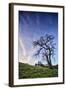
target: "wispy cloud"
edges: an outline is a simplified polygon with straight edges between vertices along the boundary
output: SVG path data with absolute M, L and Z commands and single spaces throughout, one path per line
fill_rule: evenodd
M 41 58 L 39 57 L 37 58 L 33 57 L 33 55 L 36 51 L 37 50 L 33 48 L 33 41 L 39 39 L 41 35 L 42 36 L 43 36 L 47 33 L 49 33 L 55 36 L 56 47 L 56 51 L 55 54 L 56 52 L 55 56 L 56 62 L 53 61 L 53 63 L 58 63 L 58 54 L 57 56 L 58 52 L 58 14 L 56 13 L 40 12 L 35 12 L 23 11 L 19 11 L 19 61 L 21 61 L 25 63 L 34 64 L 39 60 L 41 60 Z

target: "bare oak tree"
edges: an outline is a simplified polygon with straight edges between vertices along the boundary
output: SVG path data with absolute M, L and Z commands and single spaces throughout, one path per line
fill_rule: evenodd
M 42 54 L 42 55 L 43 61 L 45 57 L 47 62 L 47 63 L 50 67 L 51 69 L 52 67 L 52 62 L 51 58 L 54 56 L 55 46 L 56 44 L 54 42 L 54 36 L 52 35 L 47 34 L 43 37 L 42 35 L 39 40 L 33 41 L 34 48 L 35 47 L 37 47 L 38 45 L 39 48 L 36 53 L 35 56 Z

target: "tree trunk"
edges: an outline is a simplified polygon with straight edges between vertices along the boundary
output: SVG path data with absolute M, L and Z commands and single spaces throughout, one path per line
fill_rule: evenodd
M 52 68 L 51 58 L 49 57 L 48 59 L 48 56 L 46 56 L 47 62 L 50 68 Z
M 50 66 L 52 66 L 51 57 L 51 55 L 49 55 L 49 60 Z
M 49 54 L 48 59 L 50 68 L 52 68 L 51 56 L 51 50 L 49 48 Z

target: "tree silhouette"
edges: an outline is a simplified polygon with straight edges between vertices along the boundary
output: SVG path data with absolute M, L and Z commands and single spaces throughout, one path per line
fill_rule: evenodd
M 54 42 L 54 36 L 52 35 L 47 34 L 43 37 L 42 35 L 39 40 L 33 41 L 34 48 L 35 47 L 37 47 L 38 45 L 39 48 L 36 53 L 35 56 L 40 55 L 41 54 L 44 61 L 46 58 L 47 63 L 50 67 L 51 69 L 52 67 L 52 62 L 51 58 L 53 58 L 55 49 L 55 45 L 56 45 Z M 45 58 L 45 59 L 44 60 L 44 58 Z

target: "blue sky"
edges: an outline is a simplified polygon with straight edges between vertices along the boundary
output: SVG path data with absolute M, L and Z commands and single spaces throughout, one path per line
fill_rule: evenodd
M 50 34 L 54 36 L 55 38 L 54 43 L 55 41 L 56 45 L 55 56 L 54 55 L 55 59 L 56 60 L 52 60 L 53 65 L 54 64 L 57 64 L 58 62 L 58 13 L 43 12 L 38 12 L 24 11 L 19 11 L 19 47 L 18 45 L 19 49 L 19 59 L 24 62 L 24 61 L 31 64 L 37 62 L 38 60 L 42 60 L 41 57 L 35 58 L 34 59 L 33 55 L 36 51 L 36 48 L 34 51 L 33 45 L 33 41 L 38 40 L 40 37 L 45 35 L 46 34 Z M 30 60 L 28 59 L 30 56 Z M 22 58 L 23 57 L 25 58 Z

